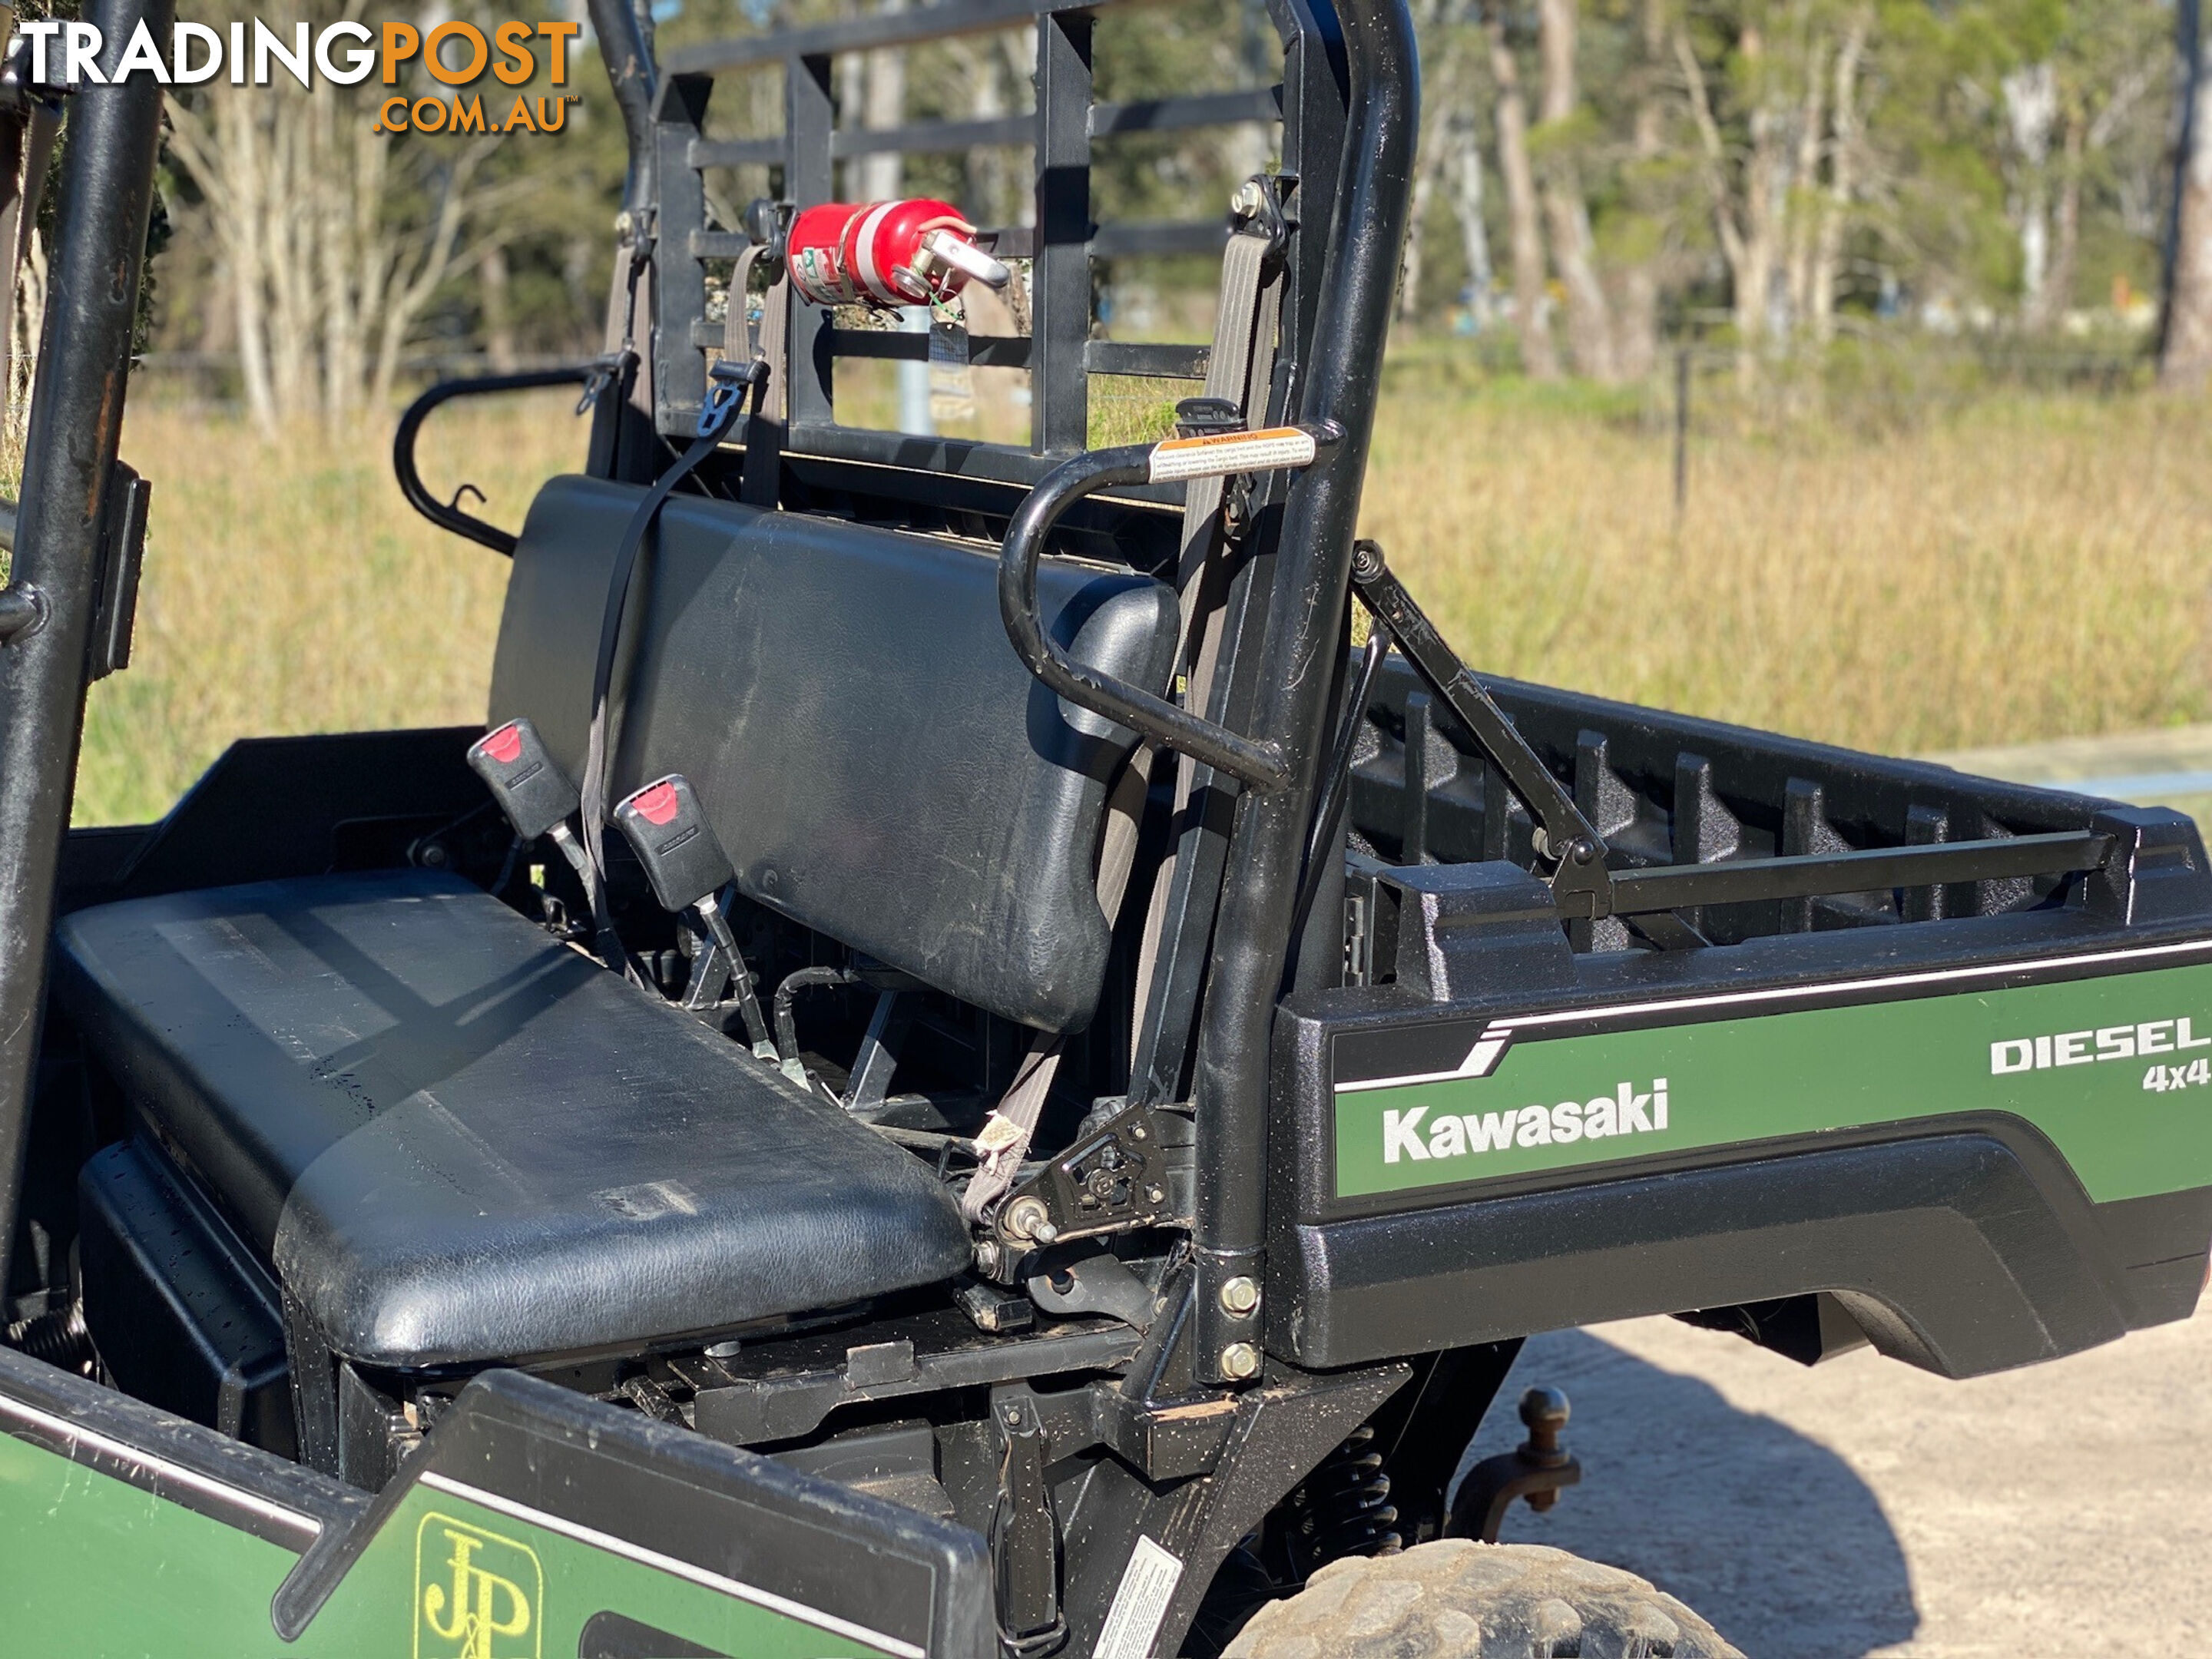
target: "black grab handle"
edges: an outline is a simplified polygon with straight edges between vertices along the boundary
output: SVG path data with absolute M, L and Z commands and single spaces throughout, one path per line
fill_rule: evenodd
M 1001 547 L 998 585 L 1002 620 L 1015 650 L 1036 679 L 1068 702 L 1114 720 L 1258 790 L 1273 790 L 1289 781 L 1289 763 L 1279 744 L 1246 738 L 1147 691 L 1074 660 L 1045 632 L 1038 610 L 1036 585 L 1039 557 L 1050 529 L 1073 503 L 1101 489 L 1133 483 L 1167 482 L 1305 466 L 1342 434 L 1327 424 L 1222 434 L 1088 452 L 1060 465 L 1037 483 L 1014 514 Z
M 394 471 L 404 496 L 415 509 L 439 526 L 512 557 L 517 544 L 516 537 L 459 508 L 459 489 L 452 502 L 440 502 L 422 483 L 415 459 L 415 444 L 420 428 L 434 410 L 451 399 L 568 385 L 587 385 L 606 371 L 602 364 L 592 363 L 563 366 L 482 377 L 447 380 L 433 385 L 410 404 L 401 416 L 395 433 L 392 461 Z

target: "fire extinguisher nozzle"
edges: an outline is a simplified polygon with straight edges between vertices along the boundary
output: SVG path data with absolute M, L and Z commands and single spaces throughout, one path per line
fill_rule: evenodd
M 995 289 L 1005 288 L 1012 278 L 1009 268 L 963 237 L 945 230 L 932 231 L 923 239 L 925 246 L 950 267 Z

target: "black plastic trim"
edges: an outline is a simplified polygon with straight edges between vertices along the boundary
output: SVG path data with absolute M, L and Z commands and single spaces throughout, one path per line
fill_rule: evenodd
M 1336 1366 L 1606 1320 L 1754 1301 L 1823 1289 L 1840 1295 L 1883 1352 L 1948 1376 L 1969 1376 L 2077 1352 L 2141 1326 L 2186 1316 L 2197 1298 L 2173 1274 L 2137 1273 L 2144 1248 L 2165 1261 L 2202 1258 L 2212 1233 L 2212 1191 L 2117 1217 L 2118 1238 L 2051 1146 L 2025 1124 L 1996 1124 L 1771 1156 L 1286 1229 L 1272 1256 L 1270 1346 L 1304 1365 Z
M 0 1347 L 0 1431 L 288 1550 L 304 1551 L 321 1535 L 343 1529 L 369 1506 L 367 1496 L 321 1475 L 27 1356 Z
M 330 1529 L 277 1590 L 270 1613 L 278 1634 L 296 1640 L 391 1515 L 417 1484 L 525 1510 L 555 1530 L 588 1531 L 603 1548 L 663 1558 L 759 1589 L 755 1595 L 878 1645 L 882 1640 L 940 1659 L 981 1659 L 992 1652 L 988 1559 L 983 1538 L 969 1530 L 602 1403 L 522 1373 L 498 1370 L 475 1378 L 401 1471 L 348 1528 Z

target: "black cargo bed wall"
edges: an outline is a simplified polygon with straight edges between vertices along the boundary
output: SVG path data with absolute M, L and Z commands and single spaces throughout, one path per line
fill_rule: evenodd
M 1897 760 L 1487 676 L 1484 682 L 1613 848 L 1614 868 L 1712 862 L 2086 830 L 2106 803 L 1974 777 L 1930 763 Z M 1401 661 L 1392 660 L 1381 677 L 1356 752 L 1349 798 L 1349 845 L 1354 853 L 1394 866 L 1504 860 L 1527 867 L 1534 861 L 1533 821 L 1469 737 Z M 1992 915 L 2031 908 L 2051 896 L 2057 881 L 2013 879 L 1715 908 L 1689 919 L 1717 943 L 1819 929 Z M 1620 922 L 1576 923 L 1570 936 L 1577 951 L 1627 949 L 1631 939 Z

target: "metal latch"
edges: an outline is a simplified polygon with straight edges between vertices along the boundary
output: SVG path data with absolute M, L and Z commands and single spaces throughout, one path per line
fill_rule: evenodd
M 103 507 L 100 574 L 88 645 L 88 680 L 96 681 L 127 666 L 131 659 L 137 595 L 150 506 L 151 483 L 120 460 L 114 462 Z
M 999 1212 L 998 1229 L 1003 1241 L 1017 1249 L 1046 1245 L 1156 1224 L 1170 1216 L 1172 1207 L 1162 1122 L 1153 1108 L 1140 1103 L 1124 1107 L 1013 1189 Z

